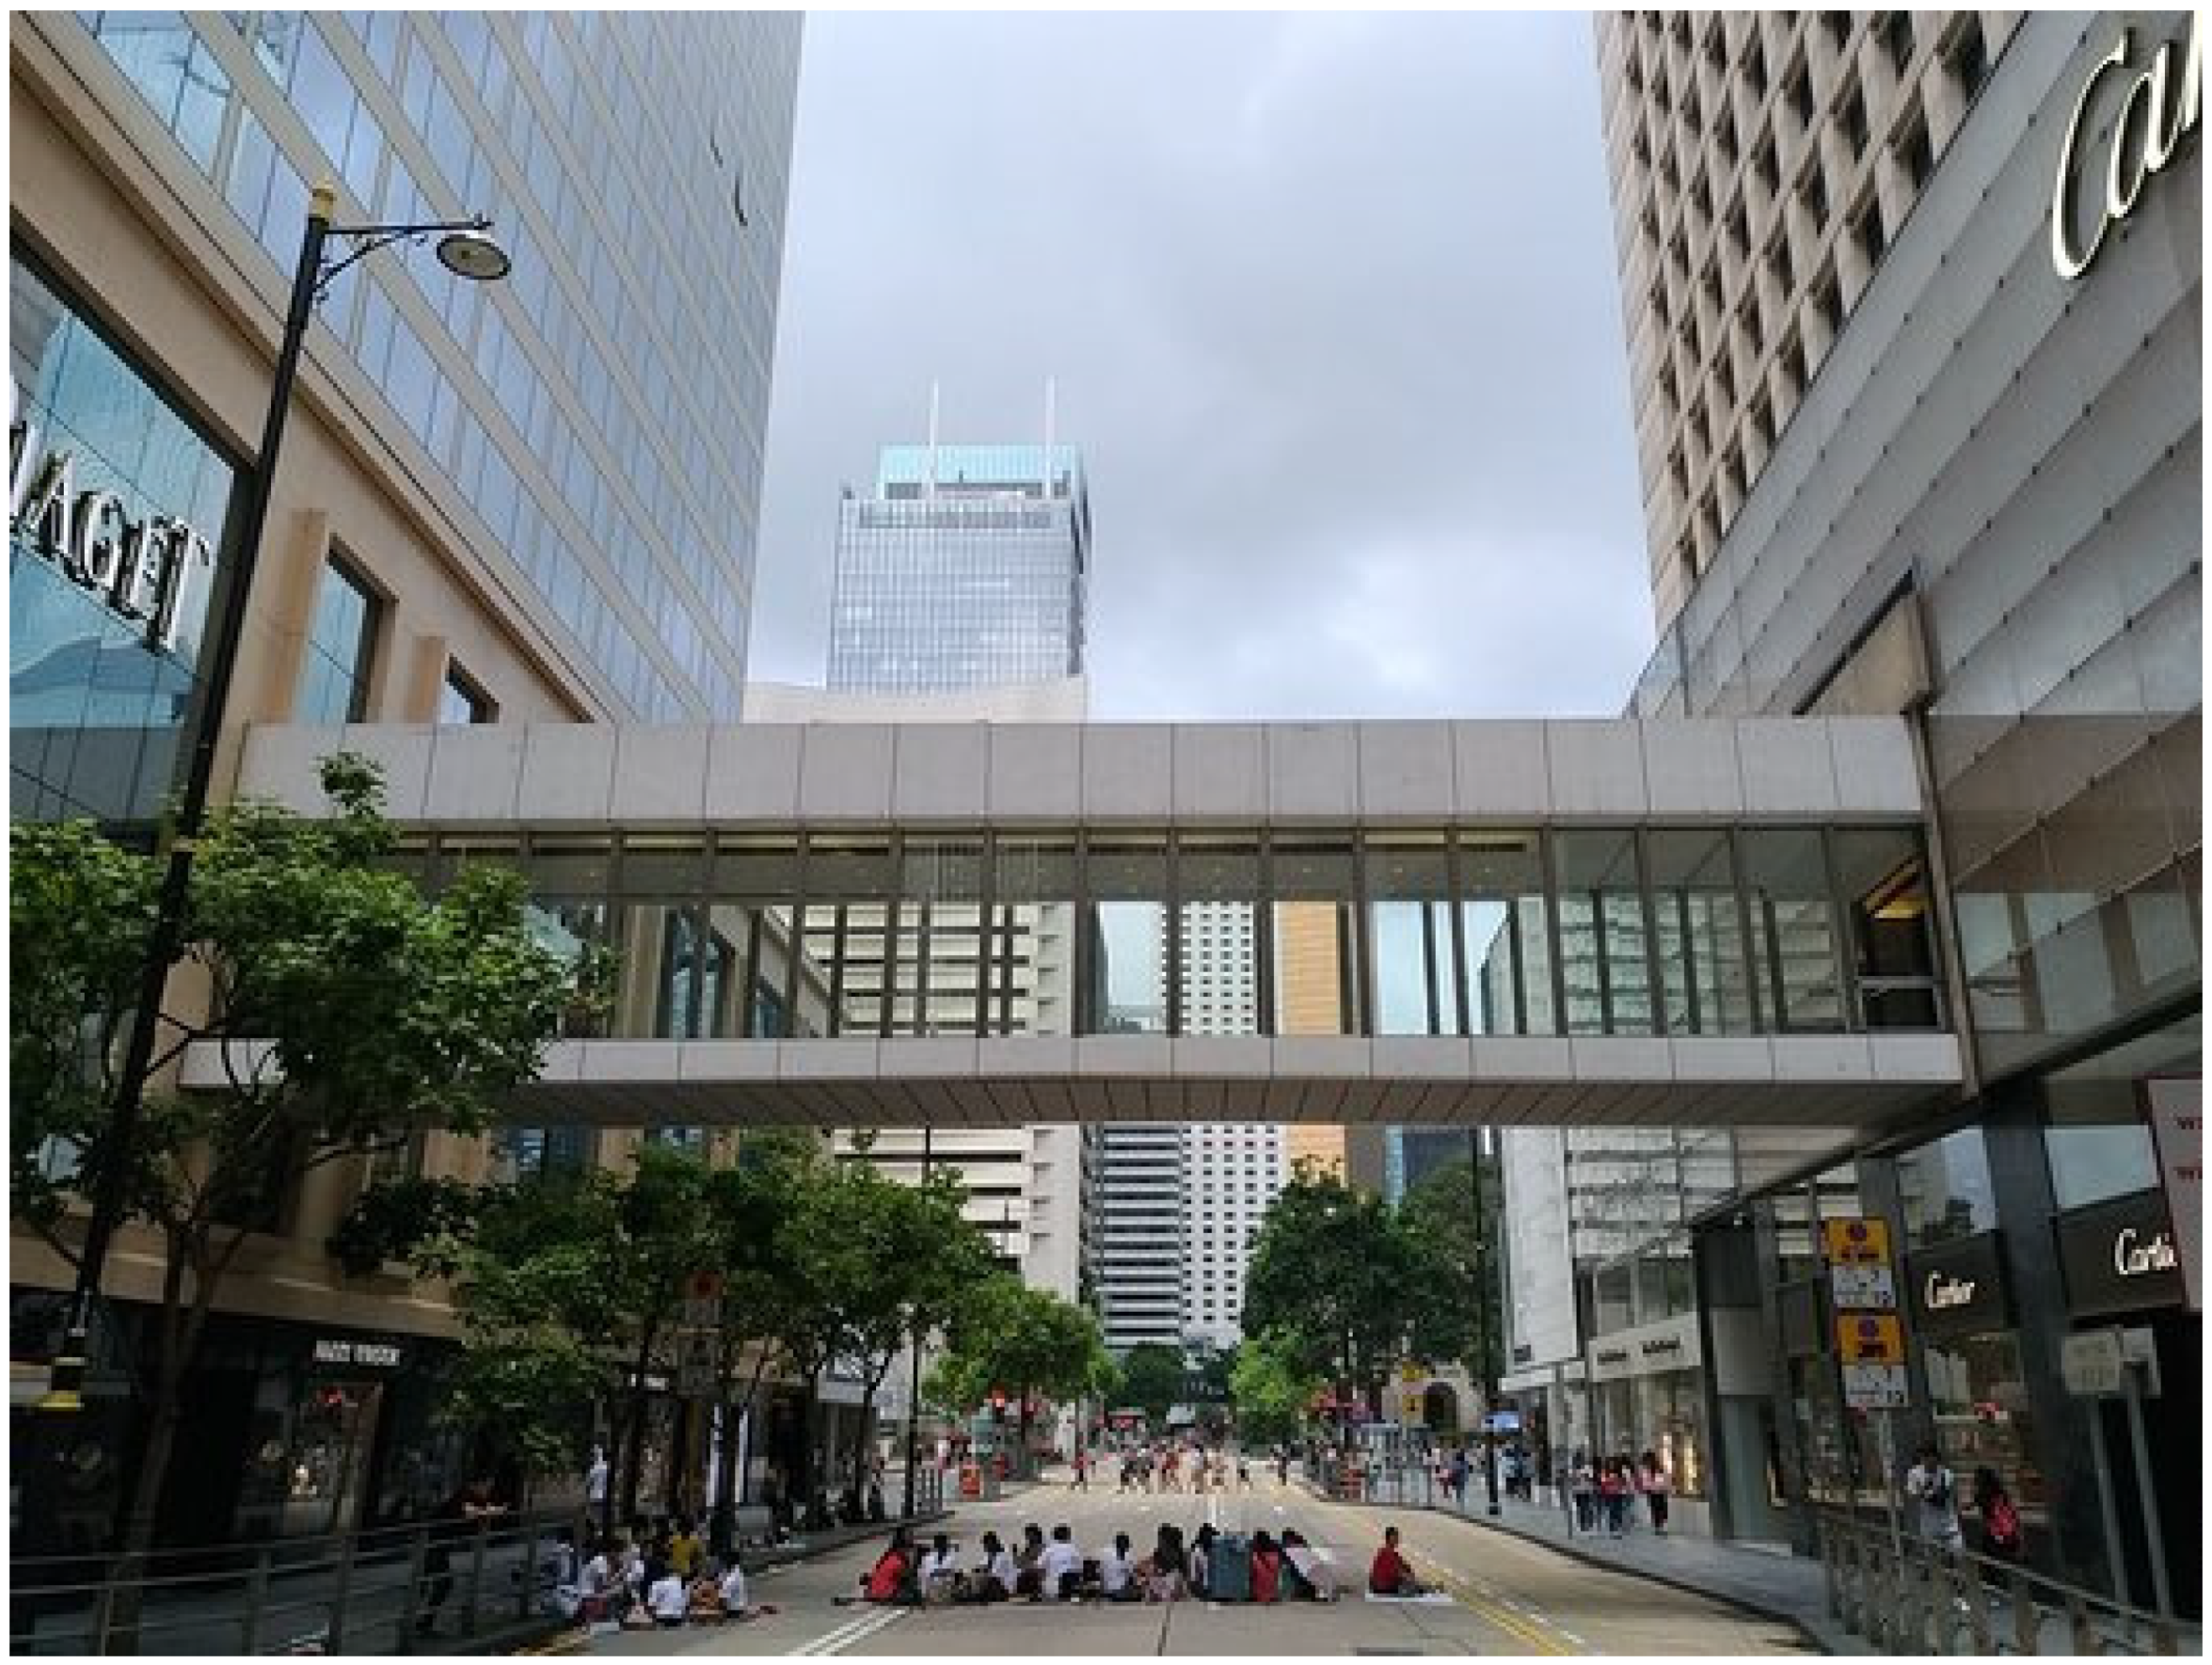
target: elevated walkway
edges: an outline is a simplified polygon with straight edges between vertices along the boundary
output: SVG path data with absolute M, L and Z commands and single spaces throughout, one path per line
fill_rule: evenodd
M 622 988 L 604 1032 L 563 1040 L 515 1110 L 531 1122 L 985 1126 L 1079 1120 L 1862 1127 L 1905 1115 L 1961 1082 L 1926 903 L 1921 780 L 1906 725 L 1885 719 L 1622 720 L 1223 724 L 769 724 L 718 726 L 255 726 L 246 737 L 239 792 L 320 813 L 316 760 L 343 747 L 380 763 L 410 866 L 434 887 L 459 861 L 512 861 L 529 877 L 544 940 L 617 950 Z M 213 1081 L 219 1058 L 198 1055 L 185 1079 Z

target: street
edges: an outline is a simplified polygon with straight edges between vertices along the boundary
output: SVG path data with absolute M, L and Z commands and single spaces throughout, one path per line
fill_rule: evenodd
M 1812 1652 L 1786 1625 L 1643 1580 L 1596 1568 L 1495 1531 L 1431 1513 L 1323 1503 L 1255 1470 L 1252 1488 L 1218 1495 L 1117 1493 L 1110 1463 L 1086 1492 L 1068 1491 L 1064 1471 L 1003 1501 L 963 1505 L 946 1526 L 965 1565 L 987 1528 L 1012 1543 L 1030 1521 L 1047 1531 L 1065 1522 L 1087 1552 L 1125 1531 L 1140 1555 L 1162 1522 L 1181 1523 L 1188 1535 L 1209 1519 L 1223 1531 L 1297 1529 L 1328 1556 L 1347 1595 L 1337 1603 L 1257 1607 L 1188 1601 L 1158 1606 L 1018 1602 L 987 1607 L 880 1608 L 835 1606 L 875 1558 L 881 1540 L 757 1576 L 752 1595 L 779 1611 L 749 1624 L 593 1638 L 594 1654 L 666 1654 L 1056 1656 L 1071 1655 L 1565 1654 L 1735 1655 Z M 1399 1524 L 1418 1573 L 1449 1593 L 1448 1602 L 1384 1602 L 1363 1596 L 1367 1562 L 1388 1523 Z

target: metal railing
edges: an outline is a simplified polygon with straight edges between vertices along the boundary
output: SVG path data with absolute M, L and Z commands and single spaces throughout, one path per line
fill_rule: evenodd
M 1830 1615 L 1884 1653 L 2059 1654 L 2174 1654 L 2182 1651 L 2181 1627 L 2175 1621 L 2024 1567 L 1963 1549 L 1948 1552 L 1926 1540 L 1896 1533 L 1888 1523 L 1823 1510 L 1815 1514 Z
M 556 1591 L 572 1577 L 565 1548 L 584 1549 L 599 1537 L 598 1517 L 574 1508 L 472 1522 L 417 1522 L 329 1535 L 149 1551 L 134 1577 L 117 1578 L 118 1555 L 16 1556 L 9 1559 L 10 1654 L 294 1655 L 446 1653 L 524 1639 L 563 1618 Z M 739 1507 L 732 1520 L 742 1548 L 775 1554 L 774 1519 L 767 1509 Z M 916 1515 L 927 1518 L 943 1508 L 945 1476 L 931 1463 L 916 1472 Z
M 558 1613 L 553 1592 L 562 1577 L 562 1534 L 576 1545 L 586 1541 L 586 1522 L 576 1512 L 461 1522 L 422 1522 L 317 1537 L 149 1552 L 130 1579 L 112 1576 L 118 1558 L 16 1556 L 10 1560 L 10 1653 L 269 1654 L 441 1652 L 538 1628 Z

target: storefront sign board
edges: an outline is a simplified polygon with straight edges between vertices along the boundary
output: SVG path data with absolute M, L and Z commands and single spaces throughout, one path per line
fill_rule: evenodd
M 1898 1303 L 1894 1275 L 1889 1267 L 1840 1265 L 1831 1267 L 1831 1291 L 1833 1305 L 1840 1310 L 1894 1310 Z
M 2200 1076 L 2151 1077 L 2142 1084 L 2176 1242 L 2187 1306 L 2193 1311 L 2201 1311 L 2203 1215 L 2201 1139 L 2202 1081 Z
M 1892 1259 L 1887 1222 L 1879 1219 L 1845 1218 L 1822 1221 L 1823 1256 L 1831 1266 L 1887 1266 Z
M 2124 1389 L 2125 1356 L 2119 1330 L 2106 1328 L 2070 1334 L 2062 1339 L 2062 1376 L 2069 1393 L 2092 1397 L 2117 1397 Z
M 1903 1281 L 1911 1326 L 1923 1339 L 1988 1334 L 2008 1328 L 2012 1323 L 1999 1231 L 1991 1231 L 1917 1250 L 1907 1258 Z
M 2057 1239 L 2071 1313 L 2078 1318 L 2179 1305 L 2185 1298 L 2181 1258 L 2162 1191 L 2154 1188 L 2069 1212 L 2057 1224 Z
M 319 1365 L 391 1370 L 399 1369 L 404 1362 L 405 1353 L 403 1346 L 394 1343 L 320 1336 L 313 1343 L 312 1361 Z
M 1910 1404 L 1909 1380 L 1905 1367 L 1900 1364 L 1847 1364 L 1842 1367 L 1842 1384 L 1845 1404 L 1849 1408 L 1864 1410 L 1904 1408 Z
M 1901 1320 L 1893 1316 L 1874 1314 L 1846 1314 L 1837 1316 L 1836 1326 L 1841 1357 L 1848 1364 L 1902 1364 L 1905 1354 Z

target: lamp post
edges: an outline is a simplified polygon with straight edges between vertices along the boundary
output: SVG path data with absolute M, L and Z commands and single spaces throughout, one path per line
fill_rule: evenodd
M 314 307 L 338 273 L 391 243 L 441 234 L 436 252 L 441 263 L 459 276 L 478 282 L 504 277 L 511 259 L 489 235 L 488 218 L 403 225 L 334 226 L 335 186 L 325 181 L 313 189 L 278 351 L 259 451 L 248 482 L 236 546 L 211 588 L 205 632 L 206 654 L 189 720 L 194 734 L 179 805 L 166 830 L 167 856 L 132 1021 L 94 1175 L 92 1206 L 62 1345 L 52 1364 L 41 1410 L 81 1411 L 92 1322 L 112 1239 L 122 1219 L 127 1154 L 137 1132 L 168 973 L 180 955 L 194 847 L 204 819 L 222 716 L 226 713 L 248 595 L 268 518 L 278 458 L 304 339 Z M 334 262 L 325 255 L 332 235 L 350 238 L 356 246 Z
M 1475 1299 L 1477 1370 L 1482 1388 L 1486 1513 L 1493 1517 L 1502 1514 L 1495 1428 L 1492 1419 L 1497 1388 L 1490 1334 L 1490 1302 L 1486 1210 L 1483 1194 L 1480 1129 L 1469 1127 L 1470 1184 L 1474 1231 L 1470 1259 Z
M 922 1360 L 923 1337 L 918 1326 L 911 1340 L 908 1411 L 907 1419 L 905 1474 L 902 1516 L 910 1522 L 915 1516 Z M 933 1153 L 933 1125 L 924 1122 L 920 1182 L 925 1188 L 929 1180 Z

